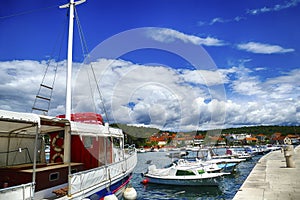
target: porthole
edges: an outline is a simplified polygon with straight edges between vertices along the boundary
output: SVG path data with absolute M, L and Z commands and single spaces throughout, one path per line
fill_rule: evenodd
M 49 181 L 55 181 L 59 179 L 59 172 L 53 172 L 55 173 L 51 173 L 49 176 Z

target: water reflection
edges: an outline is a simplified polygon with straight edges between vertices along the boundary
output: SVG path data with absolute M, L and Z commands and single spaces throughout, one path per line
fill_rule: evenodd
M 162 185 L 152 184 L 148 184 L 143 187 L 144 191 L 145 192 L 149 192 L 152 194 L 151 197 L 145 197 L 142 199 L 196 199 L 202 196 L 209 197 L 214 197 L 218 196 L 223 193 L 222 192 L 219 188 L 220 187 L 215 187 L 195 186 L 174 186 Z

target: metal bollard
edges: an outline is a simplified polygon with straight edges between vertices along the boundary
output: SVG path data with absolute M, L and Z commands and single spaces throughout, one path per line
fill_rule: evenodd
M 293 145 L 288 145 L 283 148 L 284 151 L 284 155 L 286 160 L 286 167 L 289 168 L 295 168 L 295 164 L 293 160 L 294 150 L 294 149 Z

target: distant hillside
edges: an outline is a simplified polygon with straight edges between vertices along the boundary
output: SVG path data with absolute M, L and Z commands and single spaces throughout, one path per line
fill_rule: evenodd
M 264 134 L 269 136 L 273 134 L 274 133 L 279 132 L 283 134 L 283 135 L 292 134 L 300 134 L 300 126 L 252 126 L 250 127 L 231 128 L 222 130 L 222 133 L 226 134 L 227 133 L 237 133 L 235 134 L 241 133 L 258 134 Z
M 300 126 L 244 126 L 246 127 L 232 128 L 224 129 L 222 130 L 222 134 L 228 134 L 232 133 L 237 134 L 243 133 L 254 134 L 264 134 L 268 136 L 272 135 L 274 133 L 279 132 L 283 134 L 283 135 L 292 134 L 299 134 L 300 136 Z M 154 133 L 163 132 L 167 132 L 169 131 L 165 131 L 154 128 L 142 127 L 129 126 L 124 124 L 115 124 L 112 126 L 116 127 L 121 128 L 124 132 L 132 137 L 139 138 L 148 138 Z M 205 135 L 208 131 L 191 131 L 189 132 L 185 132 L 184 134 L 192 135 L 201 134 Z
M 155 133 L 161 132 L 160 131 L 160 130 L 155 128 L 141 127 L 125 125 L 126 124 L 114 124 L 113 127 L 117 127 L 123 130 L 123 132 L 132 137 L 141 138 L 148 138 Z

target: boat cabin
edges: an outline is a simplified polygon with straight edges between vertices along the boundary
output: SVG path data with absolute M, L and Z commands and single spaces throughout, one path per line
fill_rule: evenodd
M 123 134 L 121 130 L 111 128 L 107 125 L 103 125 L 103 121 L 100 115 L 92 113 L 86 113 L 74 114 L 71 122 L 63 117 L 65 116 L 52 117 L 42 116 L 29 113 L 20 113 L 0 110 L 0 190 L 9 187 L 13 188 L 21 185 L 31 184 L 28 190 L 23 191 L 26 193 L 34 192 L 50 189 L 52 193 L 54 190 L 63 187 L 68 187 L 68 182 L 71 174 L 95 168 L 121 160 L 123 157 L 121 149 L 123 146 Z

